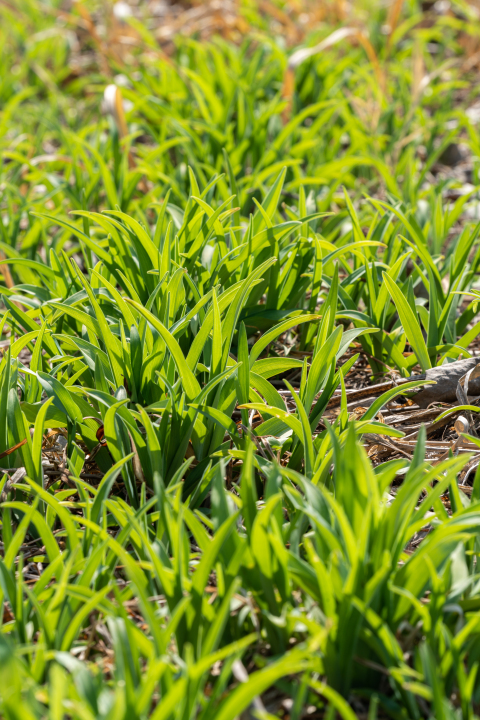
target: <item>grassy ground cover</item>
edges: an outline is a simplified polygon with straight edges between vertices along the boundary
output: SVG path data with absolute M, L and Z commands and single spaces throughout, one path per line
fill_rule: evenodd
M 0 715 L 6 719 L 225 720 L 232 718 L 474 718 L 480 715 L 480 577 L 475 564 L 480 548 L 480 447 L 475 420 L 479 405 L 463 379 L 457 404 L 448 399 L 419 412 L 414 395 L 424 382 L 411 376 L 474 354 L 478 343 L 480 109 L 477 104 L 480 22 L 474 4 L 395 2 L 385 7 L 242 2 L 231 7 L 79 2 L 0 2 L 0 272 L 0 376 L 1 552 Z M 375 399 L 355 408 L 350 403 L 366 393 Z

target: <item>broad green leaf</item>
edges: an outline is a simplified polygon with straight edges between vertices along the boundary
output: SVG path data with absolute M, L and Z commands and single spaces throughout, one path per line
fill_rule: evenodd
M 384 274 L 384 281 L 395 304 L 405 332 L 420 365 L 424 372 L 431 367 L 431 364 L 428 352 L 419 322 L 412 311 L 408 302 L 402 292 L 388 275 Z

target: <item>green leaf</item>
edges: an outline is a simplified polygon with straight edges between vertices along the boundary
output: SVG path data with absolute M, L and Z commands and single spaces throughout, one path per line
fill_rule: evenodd
M 384 281 L 395 304 L 406 335 L 421 367 L 424 372 L 431 368 L 431 364 L 428 352 L 418 320 L 411 309 L 409 304 L 402 292 L 388 275 L 383 274 Z
M 174 337 L 160 321 L 151 313 L 138 303 L 130 298 L 126 298 L 127 302 L 131 304 L 159 333 L 165 342 L 173 358 L 178 370 L 188 400 L 193 401 L 200 391 L 200 386 L 194 375 L 188 365 L 178 343 Z

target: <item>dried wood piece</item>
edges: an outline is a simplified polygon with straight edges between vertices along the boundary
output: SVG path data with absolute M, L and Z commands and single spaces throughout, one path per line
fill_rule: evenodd
M 435 381 L 436 384 L 427 386 L 415 395 L 414 400 L 421 408 L 426 408 L 431 402 L 455 402 L 457 399 L 457 388 L 460 380 L 470 371 L 475 369 L 479 362 L 479 358 L 469 358 L 427 370 L 423 375 L 414 375 L 407 379 L 400 380 L 399 384 L 410 381 L 418 380 L 422 379 Z M 467 390 L 472 395 L 480 395 L 480 372 L 471 374 Z
M 350 408 L 350 403 L 358 400 L 359 401 L 372 396 L 377 396 L 396 386 L 398 383 L 391 381 L 377 384 L 357 390 L 351 390 L 346 392 L 347 400 Z M 328 403 L 327 408 L 335 407 L 341 405 L 341 393 L 332 397 Z M 373 397 L 371 400 L 370 404 L 377 398 Z
M 452 447 L 452 440 L 427 440 L 425 447 L 428 450 L 436 451 L 439 450 L 445 451 Z M 454 441 L 457 445 L 457 446 L 469 451 L 473 451 L 479 453 L 479 449 L 477 445 L 463 438 L 457 439 Z M 403 446 L 411 447 L 412 449 L 416 447 L 416 441 L 414 440 L 409 441 L 404 438 L 395 439 L 395 442 Z
M 460 379 L 457 386 L 457 398 L 460 403 L 464 405 L 471 405 L 468 396 L 470 383 L 474 383 L 476 379 L 480 378 L 480 363 L 463 375 Z M 470 410 L 466 410 L 467 415 L 472 434 L 476 436 L 477 434 L 474 419 Z M 464 431 L 468 433 L 468 430 Z
M 7 502 L 9 494 L 12 489 L 12 485 L 20 482 L 26 475 L 26 470 L 23 466 L 19 468 L 17 468 L 11 478 L 7 480 L 5 484 L 2 492 L 0 495 L 0 502 Z
M 470 430 L 470 424 L 468 420 L 463 416 L 459 416 L 454 424 L 454 429 L 458 436 L 464 433 L 468 433 Z
M 445 402 L 454 403 L 457 399 L 457 387 L 460 380 L 470 371 L 474 370 L 479 363 L 480 358 L 469 358 L 427 370 L 425 374 L 413 375 L 408 378 L 399 378 L 395 381 L 389 381 L 357 390 L 347 391 L 348 410 L 353 410 L 356 404 L 367 406 L 374 401 L 374 397 L 402 384 L 422 379 L 435 382 L 436 384 L 428 385 L 414 396 L 414 400 L 420 408 L 427 408 L 432 402 Z M 480 367 L 478 372 L 471 372 L 467 386 L 467 390 L 470 395 L 480 395 Z M 341 405 L 341 395 L 335 395 L 328 403 L 327 409 Z
M 453 417 L 447 416 L 440 420 L 431 422 L 422 423 L 415 427 L 411 427 L 411 431 L 409 433 L 409 428 L 405 426 L 396 426 L 396 428 L 404 432 L 408 433 L 403 440 L 412 440 L 418 437 L 419 432 L 422 426 L 426 429 L 427 438 L 440 429 L 451 423 Z

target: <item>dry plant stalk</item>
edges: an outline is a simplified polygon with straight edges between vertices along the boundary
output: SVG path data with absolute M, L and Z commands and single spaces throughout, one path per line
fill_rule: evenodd
M 393 0 L 389 10 L 387 21 L 387 25 L 389 28 L 389 35 L 387 47 L 387 53 L 389 53 L 392 45 L 393 37 L 399 21 L 404 3 L 404 0 Z

